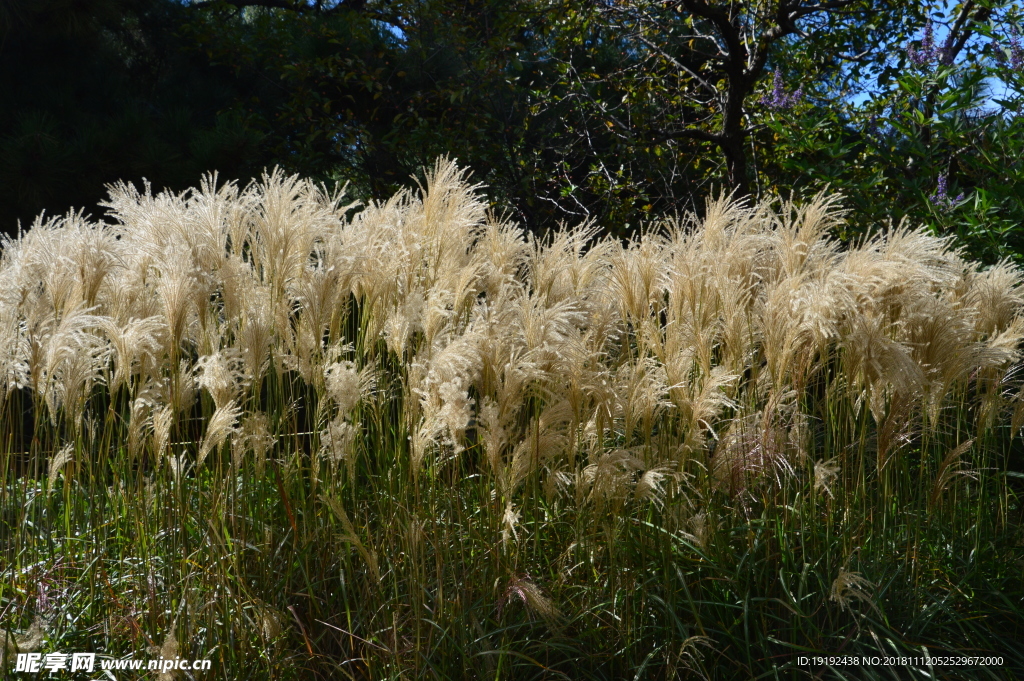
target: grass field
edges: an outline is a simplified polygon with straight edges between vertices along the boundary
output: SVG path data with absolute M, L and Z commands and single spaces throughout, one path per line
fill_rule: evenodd
M 984 270 L 960 257 L 952 243 L 906 227 L 889 227 L 863 243 L 844 247 L 829 236 L 844 217 L 836 200 L 822 196 L 803 205 L 709 201 L 705 217 L 666 221 L 627 243 L 601 239 L 585 226 L 538 238 L 491 215 L 456 166 L 440 161 L 422 192 L 359 208 L 296 178 L 275 174 L 243 190 L 211 179 L 181 197 L 112 187 L 107 224 L 74 215 L 43 222 L 4 245 L 0 274 L 0 620 L 5 678 L 30 678 L 13 670 L 16 652 L 212 659 L 208 679 L 556 679 L 1007 679 L 1024 677 L 1024 479 L 1021 273 L 1007 264 Z M 814 664 L 824 655 L 895 657 L 879 665 Z M 962 656 L 1000 658 L 986 665 L 945 664 Z

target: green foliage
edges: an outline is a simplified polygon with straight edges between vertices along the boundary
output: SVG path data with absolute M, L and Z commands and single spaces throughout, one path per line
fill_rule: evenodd
M 175 32 L 182 23 L 185 9 L 176 3 L 162 0 L 135 2 L 108 0 L 27 2 L 14 0 L 4 3 L 0 19 L 0 197 L 0 230 L 13 234 L 18 219 L 26 226 L 41 210 L 62 213 L 70 206 L 91 209 L 102 196 L 102 185 L 122 179 L 141 180 L 144 176 L 156 185 L 183 189 L 211 168 L 248 178 L 268 160 L 256 157 L 261 137 L 234 117 L 217 112 L 238 95 L 237 84 L 226 79 L 224 73 L 209 68 L 201 58 L 185 50 Z
M 856 238 L 889 218 L 929 225 L 936 233 L 956 235 L 978 259 L 1020 258 L 1021 230 L 1020 13 L 1012 1 L 990 0 L 953 3 L 849 0 L 810 8 L 779 0 L 762 5 L 699 2 L 564 2 L 560 0 L 473 0 L 457 6 L 447 2 L 269 2 L 240 0 L 205 2 L 91 0 L 68 7 L 55 0 L 50 4 L 9 3 L 2 18 L 3 55 L 0 148 L 0 218 L 7 232 L 40 210 L 93 205 L 100 185 L 123 177 L 182 188 L 208 169 L 247 179 L 273 163 L 323 181 L 346 183 L 359 199 L 384 200 L 439 155 L 450 154 L 473 167 L 492 202 L 539 233 L 566 223 L 593 221 L 609 234 L 624 236 L 659 216 L 703 209 L 703 196 L 722 187 L 756 196 L 832 188 L 845 194 L 857 217 L 846 236 Z M 935 26 L 930 58 L 915 64 L 928 21 Z M 950 200 L 933 201 L 942 177 Z M 950 35 L 950 59 L 937 53 Z
M 493 187 L 497 197 L 523 191 L 517 155 L 523 155 L 527 93 L 520 82 L 531 23 L 538 21 L 545 7 L 526 2 L 479 1 L 457 8 L 449 3 L 393 3 L 376 12 L 343 8 L 330 14 L 274 11 L 250 7 L 239 12 L 228 4 L 194 7 L 187 33 L 195 46 L 248 81 L 261 84 L 247 98 L 236 101 L 231 109 L 267 139 L 266 152 L 284 166 L 323 179 L 350 183 L 350 191 L 365 199 L 387 197 L 436 156 L 446 154 L 473 161 L 483 181 Z
M 797 44 L 787 51 L 786 72 L 789 81 L 805 83 L 806 104 L 784 115 L 762 112 L 763 128 L 757 138 L 760 180 L 768 189 L 816 191 L 828 185 L 844 193 L 856 216 L 849 237 L 858 236 L 889 219 L 929 225 L 937 234 L 953 235 L 976 257 L 990 263 L 1006 257 L 1020 259 L 1024 250 L 1024 203 L 1024 175 L 1018 160 L 1024 149 L 1021 108 L 1024 83 L 1019 38 L 1021 16 L 1015 2 L 968 2 L 947 6 L 920 5 L 902 29 L 894 32 L 868 56 L 826 78 L 812 67 L 812 60 Z M 933 39 L 932 54 L 919 56 L 928 22 L 944 28 Z

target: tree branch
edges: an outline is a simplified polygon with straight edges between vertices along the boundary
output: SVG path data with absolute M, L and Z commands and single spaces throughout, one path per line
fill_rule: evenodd
M 718 95 L 718 89 L 708 82 L 698 74 L 670 55 L 644 36 L 638 35 L 639 40 L 649 48 L 654 51 L 676 68 L 686 73 L 696 80 L 701 86 L 713 94 Z
M 225 5 L 240 9 L 251 7 L 257 7 L 271 9 L 280 9 L 298 13 L 308 13 L 328 15 L 344 11 L 365 12 L 383 20 L 387 20 L 381 12 L 366 10 L 366 0 L 341 0 L 329 5 L 322 0 L 315 0 L 311 2 L 304 0 L 206 0 L 202 2 L 192 2 L 190 6 L 198 8 L 211 8 L 221 5 Z

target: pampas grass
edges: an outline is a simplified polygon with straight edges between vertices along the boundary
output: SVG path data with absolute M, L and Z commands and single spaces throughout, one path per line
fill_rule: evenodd
M 1010 574 L 1021 553 L 1020 471 L 1022 275 L 1007 262 L 983 271 L 947 241 L 903 224 L 848 246 L 830 236 L 844 220 L 838 197 L 820 195 L 804 203 L 710 200 L 704 213 L 649 226 L 627 244 L 601 238 L 593 226 L 568 227 L 539 239 L 489 213 L 462 169 L 440 160 L 421 189 L 358 208 L 312 183 L 276 172 L 243 189 L 212 177 L 183 195 L 112 185 L 106 222 L 75 215 L 43 222 L 2 246 L 0 305 L 4 565 L 0 611 L 12 631 L 46 616 L 50 648 L 122 655 L 173 639 L 178 655 L 216 658 L 214 675 L 226 678 L 708 678 L 803 677 L 796 653 L 907 655 L 986 651 L 1019 665 L 1020 585 Z M 55 612 L 39 612 L 39 591 L 51 583 L 62 592 Z M 41 482 L 63 494 L 38 496 Z

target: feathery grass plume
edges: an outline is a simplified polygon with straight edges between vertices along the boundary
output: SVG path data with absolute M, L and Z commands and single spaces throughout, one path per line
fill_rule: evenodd
M 275 353 L 276 367 L 279 376 L 286 370 L 296 372 L 306 384 L 312 386 L 318 391 L 323 391 L 323 379 L 320 369 L 324 361 L 324 329 L 316 330 L 308 317 L 302 314 L 294 326 L 293 331 L 286 335 L 284 352 Z
M 861 398 L 867 396 L 869 406 L 876 421 L 881 423 L 884 404 L 881 399 L 887 387 L 900 392 L 916 393 L 925 381 L 921 367 L 914 361 L 909 347 L 889 336 L 895 331 L 881 317 L 871 314 L 856 317 L 849 322 L 843 338 L 844 364 L 848 386 L 861 393 Z
M 607 259 L 610 266 L 608 270 L 608 289 L 612 298 L 618 302 L 621 318 L 632 320 L 636 323 L 649 317 L 653 305 L 659 306 L 666 285 L 665 276 L 666 266 L 660 241 L 653 233 L 642 234 L 639 240 L 633 240 L 625 247 L 618 245 L 611 246 Z
M 879 425 L 876 437 L 876 470 L 880 472 L 885 470 L 894 452 L 911 441 L 915 430 L 914 408 L 918 406 L 914 396 L 898 392 L 891 397 L 888 413 L 883 422 Z
M 985 335 L 993 335 L 1006 328 L 1019 315 L 1024 302 L 1024 276 L 1016 266 L 1005 260 L 983 271 L 974 271 L 968 276 L 969 288 L 963 298 L 962 303 L 964 307 L 976 311 L 975 328 L 978 333 Z
M 504 611 L 508 604 L 514 600 L 518 600 L 525 608 L 530 617 L 538 616 L 552 629 L 557 629 L 563 619 L 562 615 L 551 599 L 542 592 L 540 588 L 527 576 L 514 575 L 509 581 L 504 592 L 498 602 L 498 617 L 501 618 Z
M 570 488 L 574 483 L 574 477 L 569 471 L 571 468 L 563 462 L 557 462 L 547 466 L 542 485 L 542 490 L 545 498 L 549 504 L 554 504 L 559 497 L 568 494 Z
M 414 514 L 409 520 L 403 538 L 409 555 L 415 560 L 421 556 L 425 545 L 426 540 L 425 525 L 423 520 Z
M 501 289 L 517 282 L 522 269 L 527 262 L 528 246 L 523 229 L 513 224 L 488 219 L 475 246 L 475 251 L 482 258 L 484 270 L 481 276 L 484 291 L 488 300 L 497 298 Z
M 635 486 L 635 473 L 645 469 L 644 461 L 635 456 L 637 451 L 618 449 L 598 454 L 595 461 L 583 469 L 583 483 L 589 487 L 590 498 L 600 503 L 616 500 L 622 500 Z
M 341 319 L 347 316 L 349 303 L 348 294 L 355 271 L 356 254 L 348 253 L 343 255 L 332 245 L 317 244 L 313 255 L 314 263 L 307 266 L 300 280 L 295 287 L 294 298 L 298 308 L 298 322 L 295 326 L 294 334 L 285 334 L 291 342 L 288 352 L 295 367 L 307 382 L 319 388 L 319 376 L 314 377 L 317 366 L 323 359 L 325 333 L 329 343 L 340 340 L 338 326 Z
M 221 406 L 218 406 L 208 422 L 205 434 L 199 450 L 195 466 L 201 466 L 208 454 L 213 450 L 220 447 L 228 436 L 238 432 L 238 428 L 235 426 L 241 414 L 241 410 L 232 399 Z
M 325 386 L 326 392 L 337 406 L 339 415 L 345 416 L 374 388 L 376 381 L 374 365 L 368 365 L 358 371 L 354 362 L 350 361 L 342 361 L 331 364 L 324 368 Z
M 453 447 L 456 453 L 462 450 L 462 444 L 466 430 L 472 417 L 472 406 L 474 402 L 469 396 L 468 389 L 480 371 L 480 358 L 477 352 L 478 333 L 471 328 L 444 347 L 432 351 L 429 346 L 413 360 L 413 366 L 419 369 L 415 372 L 410 372 L 408 385 L 410 393 L 418 397 L 422 425 L 418 431 L 422 445 L 447 431 L 447 443 Z
M 216 172 L 211 172 L 202 177 L 199 191 L 191 194 L 189 207 L 193 215 L 193 223 L 198 225 L 198 231 L 206 236 L 207 243 L 213 246 L 210 255 L 217 260 L 225 250 L 236 257 L 242 254 L 251 229 L 250 213 L 253 208 L 253 198 L 251 193 L 240 191 L 235 181 L 228 181 L 217 188 L 218 176 Z
M 676 475 L 670 467 L 666 466 L 647 469 L 640 477 L 634 488 L 634 495 L 639 500 L 649 501 L 660 509 L 664 507 L 665 498 L 667 491 L 664 485 L 666 478 L 674 478 Z
M 235 331 L 235 349 L 241 359 L 241 368 L 239 372 L 255 385 L 259 386 L 270 361 L 270 350 L 281 329 L 286 331 L 292 328 L 289 320 L 275 320 L 269 289 L 264 286 L 257 285 L 249 288 L 244 298 L 242 312 L 237 319 L 237 327 Z
M 188 214 L 188 192 L 179 193 L 163 192 L 154 195 L 150 184 L 144 180 L 141 193 L 132 183 L 120 182 L 107 186 L 109 198 L 98 205 L 108 208 L 107 214 L 120 224 L 122 232 L 135 248 L 155 259 L 170 264 L 170 260 L 164 257 L 170 247 L 177 250 L 181 259 L 180 266 L 191 268 L 206 266 L 207 270 L 212 269 L 224 252 L 208 240 L 219 236 L 192 223 Z
M 251 256 L 256 271 L 263 283 L 272 287 L 274 305 L 279 304 L 301 276 L 316 242 L 324 237 L 327 231 L 338 222 L 337 212 L 341 198 L 339 194 L 329 195 L 310 182 L 302 180 L 296 175 L 286 176 L 276 167 L 270 174 L 264 173 L 261 182 L 247 188 L 254 197 L 254 209 L 251 214 L 252 225 L 250 234 Z
M 103 342 L 90 332 L 101 325 L 103 318 L 90 314 L 91 310 L 76 305 L 57 317 L 52 308 L 35 317 L 31 316 L 26 319 L 26 328 L 30 350 L 28 361 L 30 385 L 36 392 L 45 393 L 60 390 L 58 386 L 61 370 L 66 364 L 75 363 L 81 351 L 101 350 Z M 49 399 L 54 399 L 58 396 L 54 394 Z M 99 360 L 98 354 L 92 359 Z M 51 406 L 51 411 L 55 411 L 55 406 Z
M 77 307 L 63 318 L 49 339 L 44 360 L 44 396 L 54 424 L 59 409 L 63 407 L 70 423 L 77 429 L 85 408 L 85 401 L 91 394 L 94 385 L 103 384 L 103 372 L 107 363 L 109 347 L 103 339 L 92 332 L 101 322 L 100 318 L 89 314 Z
M 719 292 L 718 299 L 720 314 L 717 338 L 721 361 L 720 366 L 732 373 L 742 372 L 751 363 L 753 354 L 757 352 L 756 343 L 757 335 L 751 314 L 753 291 L 750 287 L 743 288 L 739 280 L 722 278 L 721 274 L 715 284 Z
M 841 224 L 846 211 L 839 207 L 842 197 L 838 194 L 827 195 L 822 191 L 798 207 L 791 201 L 783 202 L 779 210 L 777 226 L 768 235 L 779 264 L 780 272 L 784 278 L 802 271 L 819 270 L 833 264 L 838 250 L 837 243 L 828 238 L 828 234 Z
M 822 492 L 833 498 L 831 485 L 838 476 L 841 471 L 841 466 L 837 463 L 838 457 L 835 457 L 826 461 L 819 460 L 814 466 L 814 483 L 813 488 L 815 492 L 820 493 Z
M 507 422 L 520 408 L 531 384 L 543 380 L 543 372 L 539 364 L 537 355 L 529 352 L 523 342 L 515 320 L 520 292 L 513 287 L 504 287 L 496 300 L 483 302 L 475 308 L 471 324 L 475 337 L 474 353 L 479 363 L 479 378 L 477 387 L 481 395 L 492 397 L 496 401 L 503 422 Z
M 47 220 L 37 219 L 32 229 L 19 240 L 14 256 L 20 263 L 24 283 L 30 285 L 41 284 L 46 302 L 58 317 L 75 306 L 93 307 L 103 282 L 113 266 L 112 237 L 102 226 L 88 224 L 81 213 L 70 212 L 64 217 Z
M 506 446 L 509 442 L 509 435 L 506 429 L 509 424 L 507 420 L 503 421 L 497 402 L 489 396 L 484 396 L 477 414 L 478 427 L 484 447 L 484 452 L 492 474 L 500 478 L 503 471 L 503 464 Z M 1024 413 L 1024 407 L 1020 407 L 1021 412 Z M 1020 402 L 1024 405 L 1024 399 Z
M 540 365 L 543 370 L 550 370 L 551 364 L 557 357 L 557 349 L 575 335 L 575 331 L 584 324 L 585 314 L 576 300 L 562 300 L 548 306 L 544 299 L 534 296 L 520 296 L 516 302 L 511 332 Z
M 445 426 L 456 453 L 462 451 L 466 431 L 473 417 L 473 412 L 472 408 L 475 402 L 469 395 L 468 386 L 462 381 L 453 380 L 441 384 L 437 389 L 437 393 L 442 405 L 436 416 Z
M 49 462 L 48 469 L 48 479 L 51 489 L 55 484 L 63 467 L 74 460 L 74 444 L 68 443 L 52 456 Z
M 958 476 L 975 479 L 979 476 L 978 472 L 966 467 L 962 456 L 967 453 L 976 442 L 973 438 L 962 443 L 948 452 L 940 464 L 928 498 L 928 508 L 933 511 L 941 503 L 944 493 Z
M 165 352 L 170 355 L 172 362 L 176 361 L 180 355 L 189 321 L 189 316 L 196 296 L 195 292 L 199 287 L 198 280 L 194 274 L 186 270 L 180 264 L 174 268 L 162 273 L 156 285 L 157 292 L 162 308 L 165 324 L 168 330 Z M 173 263 L 174 257 L 169 258 Z
M 353 545 L 366 563 L 375 582 L 380 582 L 381 576 L 376 551 L 367 548 L 357 533 L 344 508 L 338 500 L 321 494 L 320 500 L 326 503 L 341 524 L 343 529 L 340 539 L 345 542 Z
M 143 379 L 159 376 L 168 351 L 170 334 L 154 280 L 160 276 L 152 271 L 151 263 L 143 256 L 124 250 L 128 245 L 122 245 L 121 257 L 126 263 L 118 268 L 98 301 L 99 311 L 110 320 L 104 324 L 102 329 L 116 350 L 123 351 L 131 361 L 124 371 L 125 376 L 135 372 Z M 131 345 L 133 341 L 143 344 L 142 351 L 133 355 Z
M 127 444 L 127 449 L 129 460 L 137 460 L 140 453 L 148 430 L 153 429 L 153 413 L 152 404 L 144 398 L 136 398 L 132 403 L 130 414 Z
M 525 282 L 528 289 L 547 307 L 552 307 L 561 302 L 585 298 L 588 290 L 600 289 L 608 268 L 607 259 L 612 246 L 611 241 L 593 242 L 600 228 L 594 224 L 585 224 L 572 228 L 563 228 L 539 238 L 531 234 L 525 264 Z
M 763 299 L 756 304 L 758 324 L 768 370 L 774 385 L 781 386 L 790 383 L 800 391 L 805 385 L 813 368 L 815 358 L 826 343 L 837 336 L 835 314 L 843 308 L 835 297 L 836 289 L 814 273 L 799 272 L 783 279 L 767 290 Z
M 984 347 L 980 349 L 975 385 L 980 395 L 976 421 L 982 430 L 991 429 L 1000 415 L 1014 384 L 1019 381 L 1019 373 L 1022 367 L 1020 361 L 1024 353 L 1024 317 L 1019 316 L 1014 318 L 1004 330 L 983 342 Z
M 229 348 L 199 358 L 195 364 L 194 371 L 197 384 L 208 391 L 213 399 L 218 410 L 239 397 L 249 377 L 243 371 L 244 361 L 235 348 Z
M 711 461 L 711 471 L 717 487 L 738 496 L 758 482 L 770 478 L 779 486 L 783 477 L 792 473 L 793 469 L 787 455 L 788 435 L 779 422 L 778 404 L 772 404 L 770 399 L 764 410 L 734 419 L 732 423 L 716 448 Z
M 938 422 L 939 414 L 943 406 L 957 391 L 971 380 L 1001 369 L 1016 361 L 1020 356 L 1020 343 L 1024 326 L 1018 321 L 1012 321 L 1007 328 L 985 340 L 979 340 L 961 320 L 947 320 L 940 330 L 935 332 L 929 344 L 934 343 L 935 349 L 928 348 L 935 364 L 930 364 L 926 375 L 931 379 L 928 388 L 928 406 L 929 424 L 933 429 Z M 948 340 L 952 334 L 957 334 L 953 341 Z
M 523 433 L 519 443 L 513 450 L 510 462 L 505 466 L 499 479 L 500 492 L 507 495 L 511 494 L 528 479 L 539 472 L 543 466 L 553 461 L 558 461 L 564 453 L 569 440 L 565 431 L 566 425 L 572 421 L 571 406 L 563 400 L 547 406 L 537 417 L 532 419 Z
M 168 452 L 166 459 L 169 469 L 175 482 L 180 483 L 184 475 L 187 471 L 189 467 L 186 456 L 183 454 L 176 456 Z
M 713 535 L 717 528 L 717 524 L 714 517 L 706 511 L 701 511 L 689 517 L 686 521 L 685 525 L 688 530 L 680 530 L 679 533 L 681 537 L 701 550 L 706 550 Z
M 421 186 L 421 197 L 418 203 L 421 211 L 414 219 L 420 235 L 429 246 L 426 265 L 435 273 L 450 264 L 460 267 L 467 263 L 467 245 L 474 242 L 486 217 L 486 204 L 480 200 L 477 190 L 483 185 L 470 185 L 466 180 L 469 171 L 444 158 L 439 158 L 431 171 L 426 173 L 425 186 Z
M 649 435 L 655 422 L 661 414 L 674 404 L 667 398 L 668 390 L 666 369 L 652 358 L 648 357 L 635 362 L 626 362 L 619 367 L 614 378 L 616 393 L 620 396 L 623 428 L 627 441 L 630 440 L 636 427 L 641 426 L 643 432 Z
M 251 263 L 239 256 L 231 255 L 224 259 L 218 270 L 219 281 L 218 294 L 222 314 L 225 320 L 238 320 L 245 311 L 247 306 L 257 299 L 269 299 L 269 294 L 263 284 L 259 280 Z
M 949 300 L 925 295 L 908 301 L 904 308 L 904 323 L 900 331 L 911 351 L 911 355 L 922 369 L 925 387 L 934 394 L 943 394 L 956 382 L 964 379 L 973 370 L 977 347 L 973 321 L 968 317 Z
M 173 407 L 176 413 L 189 409 L 195 402 L 199 389 L 194 372 L 189 365 L 188 360 L 183 359 L 178 362 L 178 370 L 169 377 L 154 382 L 154 385 L 160 389 L 160 402 Z
M 30 351 L 30 345 L 25 333 L 15 306 L 0 302 L 0 404 L 4 401 L 12 391 L 28 385 L 30 373 L 28 360 Z M 0 287 L 4 286 L 0 280 Z
M 810 460 L 810 453 L 813 448 L 813 444 L 811 436 L 810 417 L 795 408 L 789 426 L 787 448 L 792 453 L 791 459 L 795 465 L 803 465 Z
M 880 616 L 881 614 L 869 591 L 876 586 L 857 572 L 849 572 L 845 566 L 840 568 L 838 574 L 831 587 L 830 594 L 830 600 L 838 604 L 841 610 L 852 609 L 853 601 L 859 601 L 865 604 Z
M 605 413 L 606 420 L 610 421 L 615 407 L 613 376 L 601 360 L 608 355 L 600 346 L 592 329 L 584 331 L 576 330 L 563 344 L 552 366 L 551 375 L 557 377 L 561 396 L 571 408 L 572 417 L 567 433 L 576 441 L 580 424 L 588 421 L 596 409 L 602 409 Z M 664 371 L 659 367 L 658 379 L 664 382 Z M 665 406 L 663 398 L 658 403 L 658 410 Z M 569 442 L 570 449 L 576 446 L 576 442 Z
M 434 415 L 421 419 L 418 425 L 414 427 L 410 436 L 410 448 L 411 472 L 414 479 L 418 478 L 420 470 L 428 452 L 437 444 L 436 438 L 443 430 L 444 423 Z
M 174 660 L 179 658 L 179 645 L 172 627 L 168 633 L 159 649 L 152 652 L 159 654 L 160 659 L 169 660 Z M 179 676 L 179 670 L 171 669 L 166 671 L 162 671 L 156 678 L 160 681 L 171 681 Z
M 386 313 L 383 325 L 383 331 L 389 350 L 401 357 L 405 357 L 407 344 L 413 335 L 423 330 L 422 323 L 426 302 L 422 290 L 414 290 L 405 295 Z
M 734 409 L 738 406 L 726 393 L 739 377 L 722 366 L 713 367 L 709 373 L 703 376 L 695 370 L 692 352 L 684 350 L 670 355 L 665 365 L 668 393 L 678 411 L 680 422 L 685 429 L 684 450 L 689 454 L 703 448 L 703 433 L 708 430 L 717 440 L 717 435 L 712 427 L 726 409 Z
M 443 323 L 450 319 L 454 328 L 460 328 L 468 321 L 478 298 L 482 285 L 482 277 L 485 270 L 484 264 L 476 261 L 480 258 L 475 250 L 470 254 L 475 258 L 459 268 L 450 268 L 443 274 L 439 276 L 439 281 L 431 290 L 431 296 L 428 300 L 424 320 L 424 341 L 428 344 L 433 344 L 439 332 L 447 326 Z
M 701 652 L 700 647 L 707 648 L 713 652 L 719 652 L 710 637 L 696 635 L 687 637 L 680 646 L 679 650 L 675 655 L 675 664 L 692 672 L 705 681 L 709 681 L 710 677 L 704 667 L 703 660 L 705 653 Z
M 138 373 L 151 376 L 158 359 L 160 350 L 163 346 L 160 335 L 166 327 L 159 317 L 152 316 L 142 319 L 131 318 L 125 325 L 121 326 L 112 318 L 102 318 L 101 327 L 106 334 L 114 353 L 115 363 L 115 373 L 109 384 L 109 389 L 112 394 L 123 384 L 127 384 L 131 389 L 130 379 L 135 372 L 135 365 L 139 365 Z
M 327 423 L 327 428 L 319 433 L 321 445 L 318 456 L 328 459 L 334 466 L 343 461 L 347 464 L 350 479 L 354 479 L 355 468 L 354 445 L 360 430 L 340 416 Z
M 280 636 L 284 629 L 282 624 L 283 616 L 273 608 L 267 604 L 257 600 L 253 605 L 253 615 L 257 629 L 262 637 L 265 644 L 271 644 Z
M 904 224 L 896 228 L 879 234 L 866 244 L 865 249 L 878 255 L 876 276 L 867 282 L 871 299 L 878 309 L 898 313 L 903 298 L 908 292 L 930 288 L 939 290 L 951 288 L 958 278 L 961 259 L 958 251 L 951 249 L 952 237 L 935 237 L 922 227 L 914 229 Z
M 164 406 L 158 409 L 154 409 L 152 416 L 152 428 L 153 450 L 154 454 L 157 458 L 158 463 L 162 461 L 169 441 L 170 431 L 174 417 L 174 412 L 172 406 Z
M 769 242 L 765 235 L 765 225 L 758 221 L 756 213 L 745 202 L 733 202 L 724 193 L 715 198 L 708 198 L 703 221 L 692 215 L 683 220 L 676 219 L 668 222 L 669 240 L 668 246 L 671 274 L 669 314 L 671 319 L 699 318 L 718 292 L 710 288 L 708 284 L 727 281 L 739 291 L 750 291 L 772 277 L 770 272 L 762 271 L 765 254 L 770 252 Z
M 521 514 L 515 508 L 513 503 L 510 499 L 506 504 L 504 512 L 502 516 L 502 527 L 501 536 L 502 545 L 507 545 L 510 537 L 517 542 L 518 538 L 517 528 L 521 519 Z
M 1022 435 L 1021 429 L 1024 428 L 1024 386 L 1022 386 L 1014 396 L 1010 402 L 1010 404 L 1013 408 L 1010 421 L 1010 435 L 1012 439 Z
M 252 452 L 257 472 L 261 475 L 264 468 L 267 453 L 274 445 L 277 439 L 270 433 L 270 422 L 267 412 L 257 411 L 243 416 L 240 432 L 232 441 L 233 449 L 233 461 L 237 468 L 241 466 L 243 457 L 246 452 Z
M 75 273 L 77 289 L 75 298 L 79 300 L 88 308 L 97 305 L 100 294 L 108 276 L 113 272 L 117 261 L 117 246 L 115 233 L 102 224 L 89 224 L 82 217 L 82 212 L 77 215 L 71 213 L 65 227 L 65 235 L 68 248 L 69 265 Z

